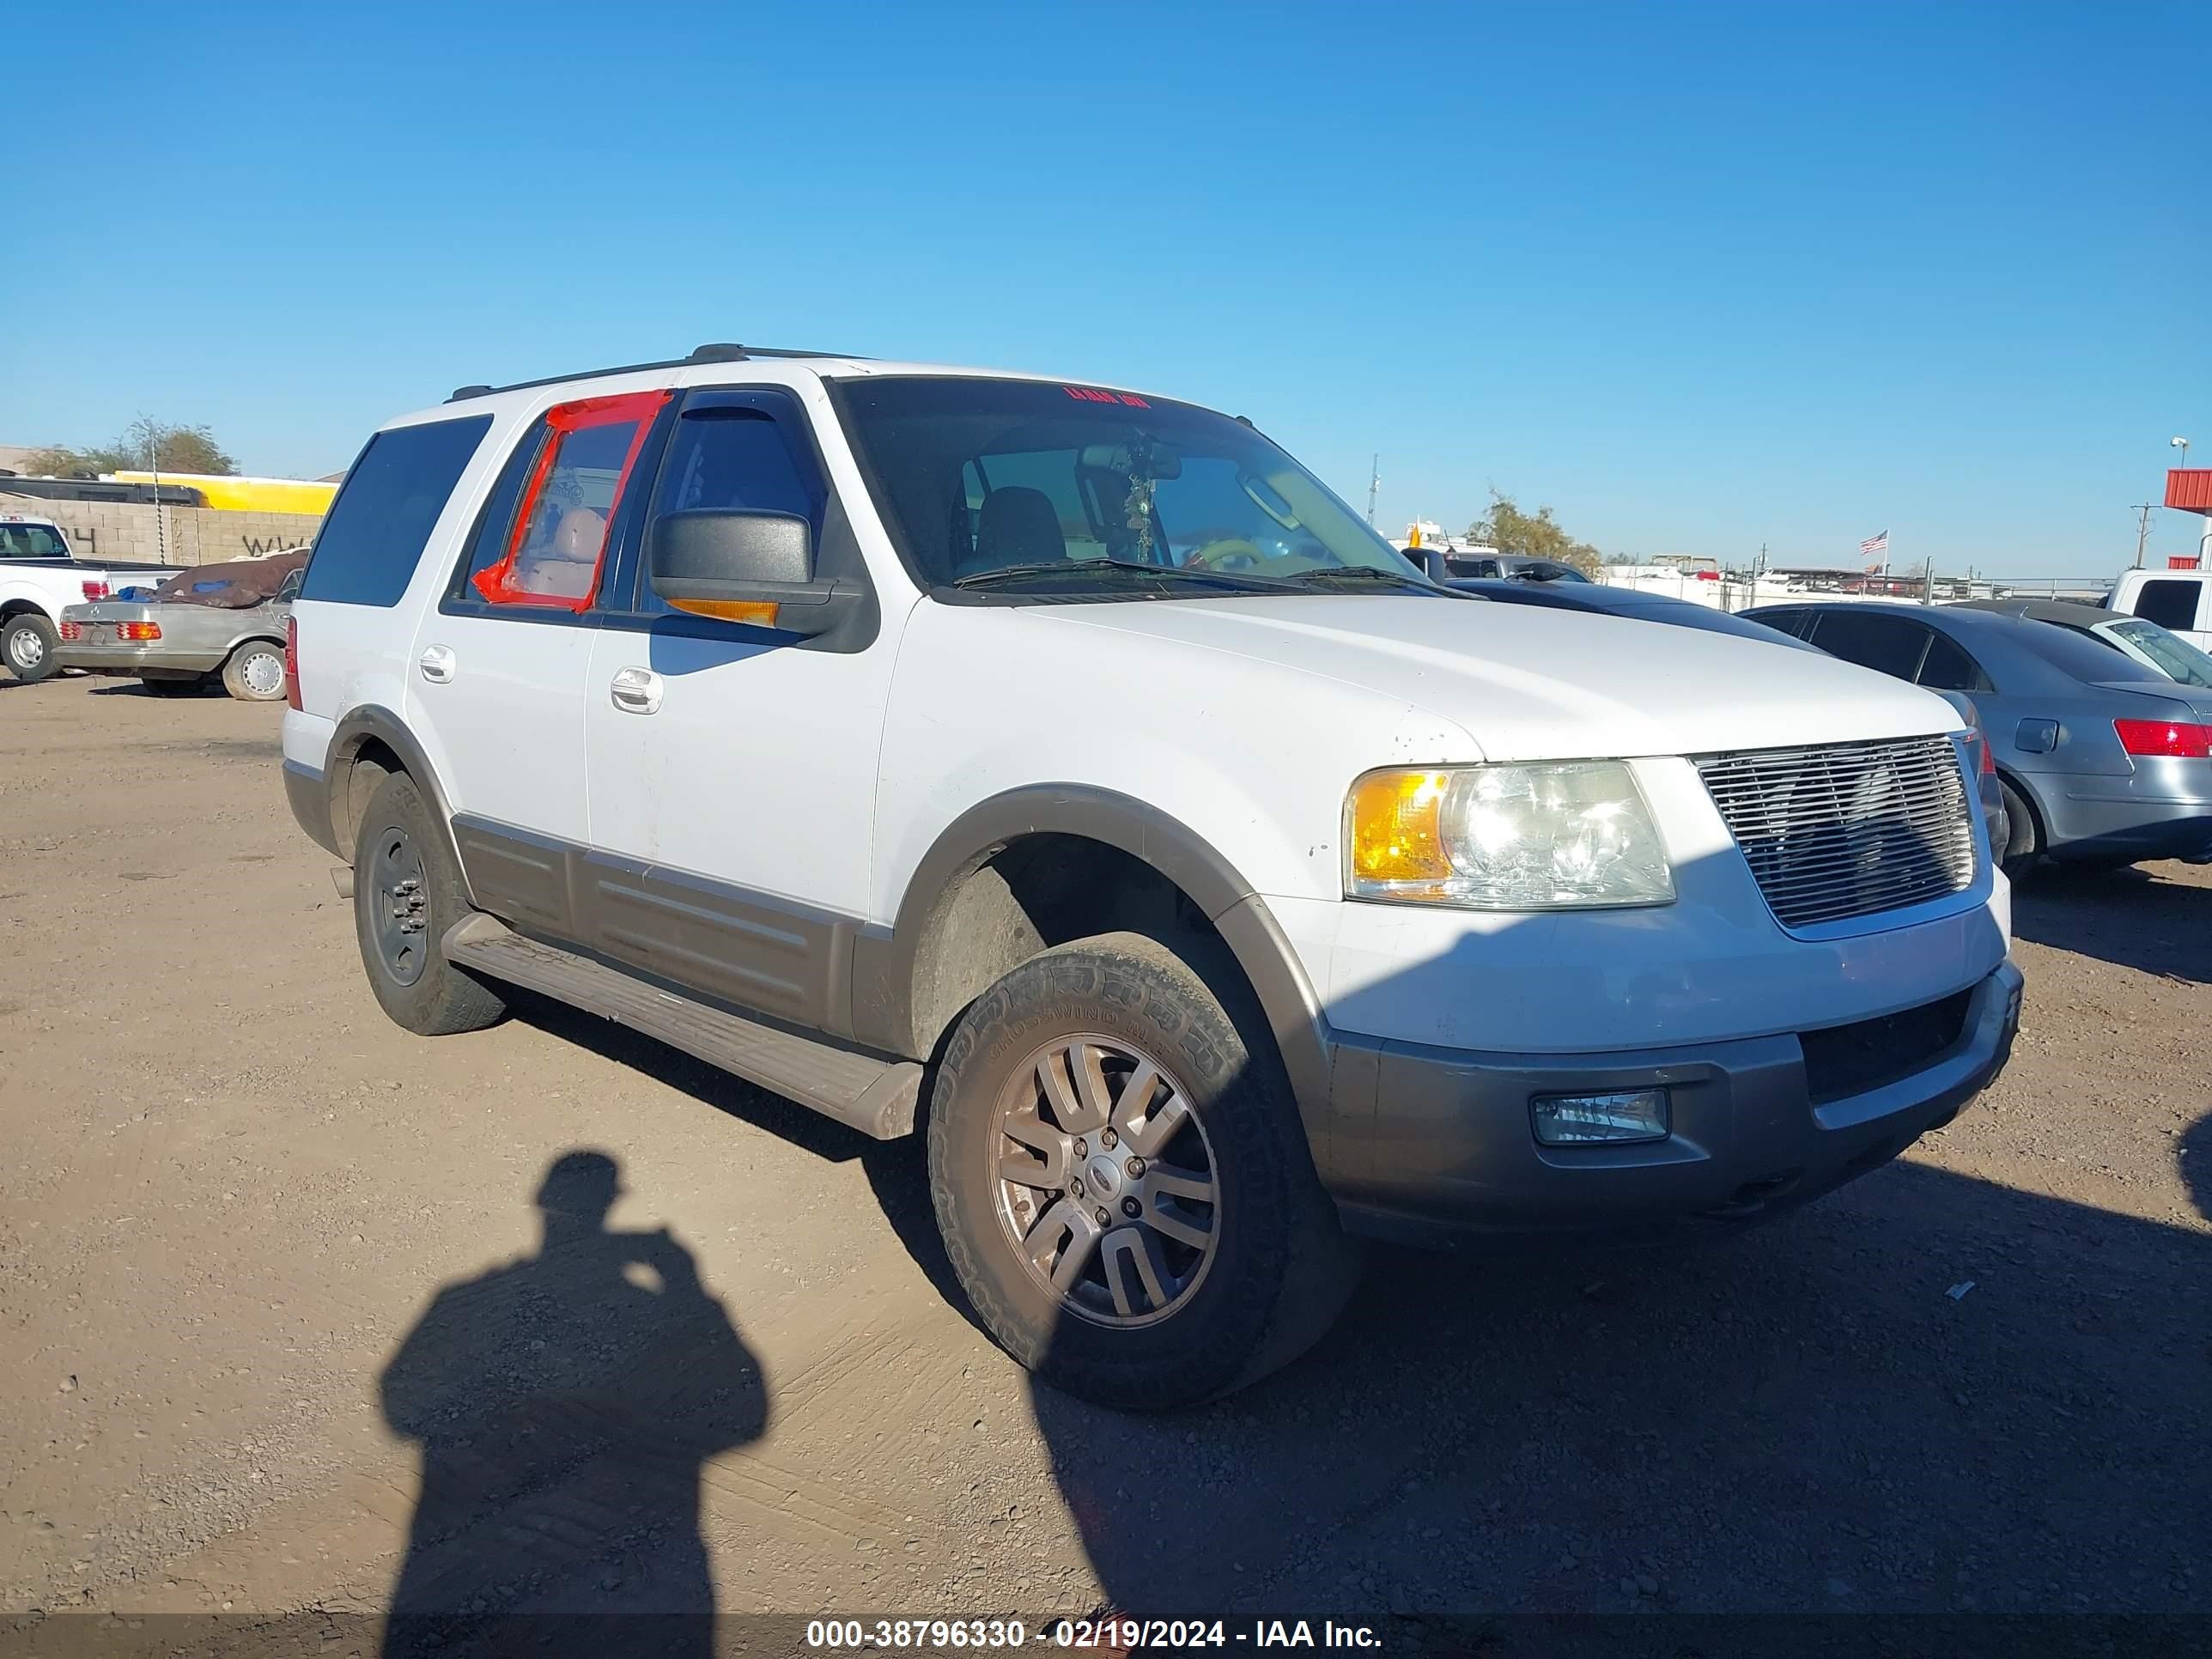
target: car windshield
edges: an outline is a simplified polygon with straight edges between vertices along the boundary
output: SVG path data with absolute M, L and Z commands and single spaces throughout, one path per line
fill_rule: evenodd
M 1218 597 L 1226 590 L 1263 594 L 1437 592 L 1413 565 L 1285 453 L 1245 423 L 1194 406 L 1085 386 L 981 378 L 897 376 L 841 382 L 836 398 L 890 527 L 917 576 L 933 586 L 961 584 L 967 592 L 1057 593 L 1139 592 L 1147 598 Z M 1234 582 L 1158 580 L 1169 570 L 1238 578 Z
M 2157 624 L 2137 617 L 2100 625 L 2100 631 L 2118 638 L 2179 684 L 2212 690 L 2212 657 Z

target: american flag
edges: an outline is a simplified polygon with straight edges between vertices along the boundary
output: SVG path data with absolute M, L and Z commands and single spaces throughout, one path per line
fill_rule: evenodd
M 1885 530 L 1874 537 L 1862 541 L 1859 544 L 1859 550 L 1863 556 L 1886 553 L 1888 546 L 1888 532 Z

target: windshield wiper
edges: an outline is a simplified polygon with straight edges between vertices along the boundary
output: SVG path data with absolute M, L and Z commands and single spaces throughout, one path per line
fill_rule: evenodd
M 1280 586 L 1274 580 L 1194 568 L 1157 565 L 1144 562 L 1109 558 L 1085 558 L 1015 564 L 977 572 L 956 579 L 952 586 L 962 589 L 994 587 L 1039 577 L 1105 575 L 1115 573 L 1165 580 L 1176 580 L 1239 592 Z
M 1343 566 L 1312 569 L 1283 579 L 1299 585 L 1317 587 L 1340 584 L 1363 586 L 1387 585 L 1396 588 L 1428 592 L 1439 592 L 1433 583 L 1408 574 L 1401 574 L 1379 568 L 1362 566 Z

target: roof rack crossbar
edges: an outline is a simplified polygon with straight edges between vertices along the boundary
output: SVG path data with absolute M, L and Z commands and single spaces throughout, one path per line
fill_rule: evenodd
M 617 366 L 538 378 L 498 386 L 475 384 L 458 387 L 445 401 L 453 403 L 502 392 L 591 379 L 713 363 L 738 362 L 754 359 L 795 360 L 828 358 L 855 358 L 855 354 L 793 349 L 750 347 L 733 343 L 713 343 L 698 347 L 684 357 Z

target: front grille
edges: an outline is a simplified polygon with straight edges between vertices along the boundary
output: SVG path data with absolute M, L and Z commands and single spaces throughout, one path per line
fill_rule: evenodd
M 1948 738 L 1938 737 L 1723 754 L 1696 761 L 1709 793 L 1744 855 L 1771 911 L 1784 927 L 1796 927 L 1880 913 L 1960 892 L 1973 878 L 1975 857 L 1970 805 L 1955 749 Z
M 1917 1007 L 1864 1021 L 1800 1034 L 1809 1096 L 1815 1105 L 1869 1091 L 1923 1070 L 1957 1043 L 1964 1029 L 1972 995 L 1971 988 Z

